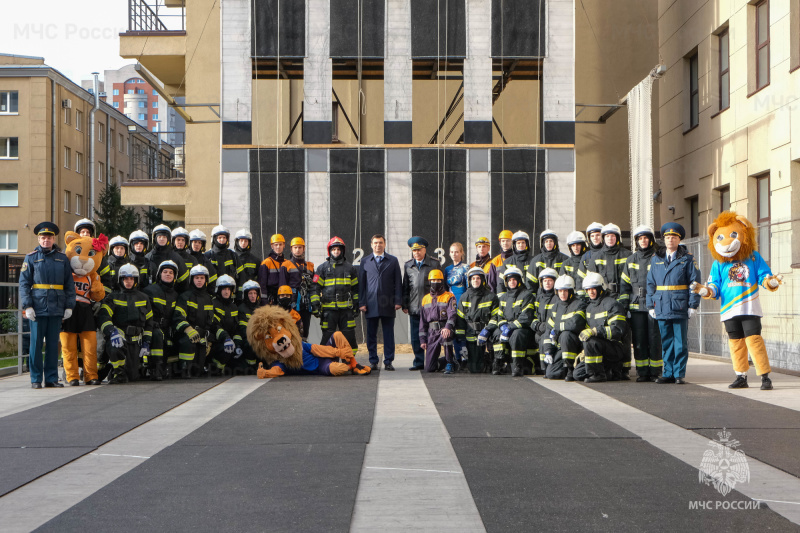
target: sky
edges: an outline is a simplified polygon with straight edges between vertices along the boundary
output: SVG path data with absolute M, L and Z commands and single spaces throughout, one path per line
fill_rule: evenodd
M 37 0 L 26 2 L 3 1 L 3 15 L 0 19 L 0 53 L 44 57 L 46 64 L 58 70 L 79 85 L 82 79 L 90 79 L 93 71 L 99 72 L 102 80 L 104 70 L 117 69 L 125 65 L 135 63 L 133 59 L 124 59 L 119 56 L 119 33 L 127 30 L 128 18 L 128 0 L 79 0 L 71 2 L 60 0 Z M 149 4 L 156 0 L 148 0 Z

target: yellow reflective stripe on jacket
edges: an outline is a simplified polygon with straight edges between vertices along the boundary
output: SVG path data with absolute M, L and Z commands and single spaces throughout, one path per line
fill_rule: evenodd
M 186 301 L 187 305 L 195 309 L 199 308 L 198 307 L 197 303 L 189 301 Z
M 484 302 L 479 304 L 478 307 L 478 309 L 491 307 L 492 303 L 491 301 L 487 301 L 489 302 Z
M 147 300 L 142 300 L 144 301 L 136 301 L 135 304 L 136 307 L 141 307 L 146 306 L 148 302 Z

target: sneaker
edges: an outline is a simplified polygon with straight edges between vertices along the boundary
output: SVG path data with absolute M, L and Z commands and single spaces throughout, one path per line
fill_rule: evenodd
M 454 372 L 454 366 L 452 363 L 448 363 L 445 368 L 444 373 L 445 374 L 453 374 Z
M 750 388 L 747 381 L 747 374 L 743 375 L 738 375 L 735 381 L 727 387 L 731 389 L 746 388 Z
M 762 377 L 762 381 L 761 390 L 773 390 L 773 386 L 771 380 L 768 376 L 768 374 L 764 374 Z

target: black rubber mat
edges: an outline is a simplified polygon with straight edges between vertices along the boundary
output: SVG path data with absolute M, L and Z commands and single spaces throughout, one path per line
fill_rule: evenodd
M 743 451 L 746 455 L 800 478 L 800 455 L 797 451 L 797 446 L 800 441 L 800 429 L 748 429 L 736 428 L 727 430 L 731 433 L 729 439 L 734 439 L 738 441 L 738 445 L 735 449 Z M 704 429 L 695 431 L 713 440 L 720 441 L 719 430 L 713 429 Z
M 576 437 L 595 438 L 639 438 L 633 434 L 555 393 L 537 385 L 526 378 L 512 378 L 508 376 L 493 376 L 486 374 L 466 374 L 446 375 L 439 373 L 422 373 L 427 387 L 451 438 L 473 437 L 510 438 Z

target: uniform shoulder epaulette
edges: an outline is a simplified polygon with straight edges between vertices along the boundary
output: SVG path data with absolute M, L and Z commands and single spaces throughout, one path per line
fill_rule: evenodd
M 32 255 L 39 252 L 37 251 L 39 250 L 35 250 L 34 248 L 34 250 L 26 254 L 26 256 Z

